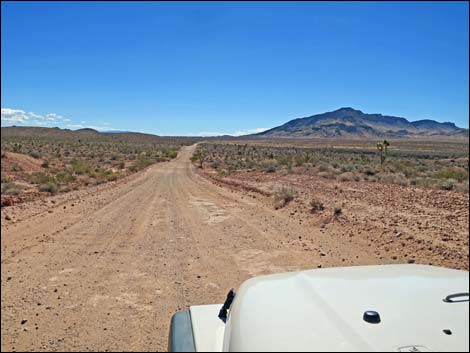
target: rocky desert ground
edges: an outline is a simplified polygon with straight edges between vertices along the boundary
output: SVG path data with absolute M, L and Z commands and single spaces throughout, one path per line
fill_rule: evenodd
M 280 170 L 273 172 L 251 168 L 220 172 L 206 161 L 198 162 L 197 154 L 202 144 L 182 147 L 175 158 L 115 180 L 2 208 L 1 279 L 1 351 L 156 351 L 166 350 L 169 321 L 174 312 L 192 305 L 223 302 L 229 289 L 236 288 L 246 279 L 262 274 L 324 267 L 400 263 L 430 264 L 468 270 L 468 231 L 469 203 L 468 192 L 452 187 L 426 187 L 414 184 L 362 180 L 362 175 L 372 177 L 358 168 L 350 172 L 361 178 L 329 178 L 317 173 L 296 173 Z M 460 167 L 445 165 L 456 173 Z M 459 186 L 463 183 L 455 179 L 452 183 Z

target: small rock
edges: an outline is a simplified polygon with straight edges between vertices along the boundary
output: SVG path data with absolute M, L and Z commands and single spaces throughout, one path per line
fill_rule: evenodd
M 410 264 L 415 263 L 415 260 L 413 259 L 408 259 L 408 263 Z

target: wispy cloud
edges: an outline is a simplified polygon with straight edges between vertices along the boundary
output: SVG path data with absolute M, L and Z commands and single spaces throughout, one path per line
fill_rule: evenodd
M 112 130 L 113 128 L 107 123 L 91 123 L 84 121 L 80 121 L 80 123 L 76 123 L 71 119 L 55 113 L 39 114 L 32 112 L 27 112 L 23 110 L 7 108 L 1 108 L 1 126 L 8 126 L 12 125 L 23 126 L 57 127 L 72 129 L 91 128 L 97 130 Z
M 240 130 L 233 132 L 212 132 L 206 131 L 197 133 L 196 136 L 206 137 L 217 136 L 229 135 L 230 136 L 236 136 L 234 137 L 240 136 L 258 133 L 268 130 L 268 128 L 257 128 L 253 129 L 245 130 Z
M 29 120 L 29 117 L 25 111 L 6 108 L 1 108 L 1 122 L 14 123 L 23 123 Z

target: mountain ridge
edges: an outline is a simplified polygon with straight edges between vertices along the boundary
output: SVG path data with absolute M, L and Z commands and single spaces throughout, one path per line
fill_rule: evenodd
M 453 122 L 439 122 L 429 119 L 425 119 L 414 121 L 410 121 L 405 118 L 377 113 L 369 114 L 350 107 L 343 107 L 334 111 L 322 113 L 306 117 L 293 119 L 284 124 L 250 136 L 257 137 L 288 138 L 393 138 L 420 137 L 439 137 L 468 138 L 469 134 L 467 129 L 457 127 Z

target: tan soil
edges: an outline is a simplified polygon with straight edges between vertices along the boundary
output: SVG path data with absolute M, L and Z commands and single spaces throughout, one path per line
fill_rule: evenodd
M 94 350 L 154 351 L 166 349 L 169 320 L 174 312 L 192 305 L 222 302 L 230 288 L 236 288 L 245 280 L 256 275 L 321 267 L 409 262 L 445 264 L 451 267 L 468 269 L 468 224 L 468 197 L 452 193 L 434 197 L 432 192 L 422 199 L 422 194 L 397 194 L 401 189 L 376 186 L 381 193 L 353 184 L 341 185 L 343 197 L 330 180 L 315 186 L 327 205 L 344 200 L 343 216 L 332 218 L 330 209 L 318 215 L 309 214 L 302 198 L 308 199 L 304 182 L 299 180 L 302 197 L 281 210 L 274 210 L 271 198 L 249 189 L 242 191 L 216 185 L 196 173 L 189 160 L 195 146 L 183 148 L 176 160 L 153 166 L 143 172 L 107 184 L 2 209 L 1 350 L 89 351 Z M 284 182 L 281 176 L 257 177 L 242 175 L 238 181 L 269 189 Z M 436 228 L 432 233 L 416 232 L 419 222 L 427 230 Z M 441 247 L 450 254 L 448 258 L 433 248 Z M 435 235 L 446 232 L 446 241 Z M 417 247 L 432 248 L 419 252 Z M 447 202 L 447 195 L 457 195 Z
M 22 172 L 29 174 L 35 172 L 40 172 L 44 170 L 40 165 L 44 162 L 40 159 L 36 159 L 28 155 L 10 152 L 4 152 L 1 160 L 2 168 L 2 172 L 5 172 L 8 176 L 16 174 L 9 171 L 11 167 L 16 166 L 20 168 Z

